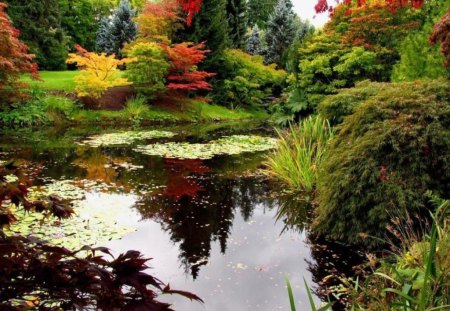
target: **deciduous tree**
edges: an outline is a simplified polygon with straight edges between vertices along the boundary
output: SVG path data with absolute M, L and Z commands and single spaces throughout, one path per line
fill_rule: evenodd
M 11 99 L 13 95 L 19 91 L 24 85 L 18 82 L 21 74 L 30 74 L 33 78 L 38 78 L 37 66 L 33 61 L 34 55 L 28 53 L 28 47 L 19 40 L 19 31 L 13 27 L 9 18 L 5 11 L 7 5 L 0 1 L 0 86 L 0 102 L 5 102 Z

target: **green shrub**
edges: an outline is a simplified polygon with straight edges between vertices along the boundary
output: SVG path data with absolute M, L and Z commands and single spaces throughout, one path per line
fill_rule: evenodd
M 319 177 L 318 188 L 318 196 L 319 206 L 317 212 L 316 227 L 319 232 L 331 238 L 351 243 L 363 243 L 370 246 L 378 244 L 379 240 L 371 238 L 361 239 L 367 235 L 379 238 L 384 238 L 385 229 L 391 217 L 398 213 L 403 214 L 407 211 L 424 211 L 428 207 L 423 198 L 426 191 L 431 190 L 445 198 L 450 194 L 450 107 L 449 103 L 450 85 L 444 81 L 432 81 L 425 83 L 404 83 L 392 84 L 377 94 L 357 104 L 354 114 L 345 118 L 338 134 L 333 138 L 328 150 L 329 155 L 325 160 Z
M 169 65 L 163 49 L 158 44 L 151 42 L 138 42 L 131 46 L 127 52 L 127 56 L 135 59 L 135 61 L 127 65 L 127 69 L 125 72 L 125 76 L 129 81 L 133 82 L 134 87 L 139 93 L 152 98 L 157 93 L 163 91 L 165 88 L 165 77 L 168 73 Z
M 279 139 L 278 148 L 274 153 L 269 156 L 266 163 L 268 167 L 267 174 L 280 180 L 296 190 L 312 191 L 316 185 L 318 170 L 326 154 L 327 146 L 330 139 L 333 135 L 333 133 L 329 126 L 328 122 L 320 117 L 310 117 L 302 122 L 298 127 L 291 126 L 286 134 L 279 132 Z
M 274 95 L 281 93 L 287 76 L 285 71 L 281 70 L 276 70 L 275 65 L 264 65 L 262 56 L 253 56 L 240 50 L 229 49 L 224 52 L 223 84 L 218 86 L 217 92 L 221 94 L 220 102 L 234 108 L 240 105 L 247 106 L 260 106 L 269 98 Z
M 26 100 L 16 103 L 4 111 L 0 112 L 0 118 L 1 122 L 8 125 L 23 126 L 42 125 L 50 122 L 45 107 L 42 102 L 45 95 L 42 91 L 37 88 L 30 89 L 30 91 Z
M 59 114 L 65 117 L 70 117 L 70 116 L 73 112 L 79 108 L 75 102 L 66 97 L 60 96 L 49 95 L 45 97 L 44 97 L 42 101 L 44 108 L 45 109 L 47 113 L 55 114 Z
M 329 120 L 332 125 L 341 124 L 345 117 L 354 113 L 355 109 L 362 103 L 371 98 L 376 98 L 385 96 L 387 95 L 395 97 L 397 92 L 399 92 L 398 84 L 384 83 L 373 83 L 369 81 L 364 81 L 357 84 L 354 88 L 342 89 L 337 94 L 327 96 L 318 106 L 318 111 L 321 116 Z M 450 96 L 447 85 L 449 81 L 443 79 L 439 80 L 431 80 L 418 82 L 402 83 L 401 91 L 410 94 L 411 97 L 431 96 L 439 101 L 450 101 Z

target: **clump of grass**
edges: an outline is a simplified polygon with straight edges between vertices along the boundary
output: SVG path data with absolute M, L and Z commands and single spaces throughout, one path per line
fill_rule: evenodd
M 150 113 L 150 109 L 148 105 L 147 104 L 147 98 L 141 95 L 137 95 L 137 96 L 131 99 L 126 103 L 126 107 L 124 108 L 123 112 L 128 118 L 129 119 L 135 122 L 139 122 L 143 119 Z
M 318 172 L 321 163 L 326 154 L 327 146 L 330 139 L 334 134 L 327 120 L 323 119 L 319 116 L 307 118 L 297 126 L 291 125 L 286 132 L 282 132 L 278 131 L 279 140 L 278 149 L 268 156 L 266 163 L 268 168 L 265 172 L 269 175 L 284 182 L 295 190 L 310 191 L 314 189 L 317 180 Z
M 58 96 L 48 95 L 42 99 L 42 104 L 49 117 L 53 122 L 58 123 L 62 123 L 66 119 L 70 118 L 73 113 L 79 108 L 75 102 L 68 98 L 62 96 Z

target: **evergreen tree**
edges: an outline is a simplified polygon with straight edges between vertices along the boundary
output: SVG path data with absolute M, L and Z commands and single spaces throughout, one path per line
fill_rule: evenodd
M 95 10 L 91 0 L 60 0 L 61 12 L 62 18 L 61 25 L 68 38 L 68 47 L 73 48 L 77 43 L 88 50 L 94 50 L 96 33 L 98 29 L 98 25 L 95 21 Z
M 41 69 L 54 70 L 66 69 L 65 61 L 67 57 L 67 51 L 65 34 L 61 26 L 61 16 L 59 0 L 10 0 L 5 2 L 8 4 L 7 11 L 15 27 L 19 29 L 21 33 L 20 38 L 30 49 L 30 53 L 36 54 L 36 61 Z
M 245 48 L 246 41 L 245 39 L 247 31 L 247 7 L 246 0 L 228 0 L 226 10 L 227 8 L 228 21 L 229 31 L 230 45 L 235 48 L 241 49 Z
M 254 25 L 254 26 L 251 34 L 247 41 L 247 49 L 246 49 L 249 54 L 255 55 L 260 54 L 261 50 L 261 41 L 259 28 L 257 24 Z
M 210 51 L 206 60 L 200 65 L 200 69 L 210 72 L 220 73 L 221 65 L 221 57 L 225 49 L 229 46 L 228 33 L 228 25 L 226 15 L 226 0 L 203 0 L 202 7 L 199 13 L 193 17 L 192 26 L 179 30 L 173 39 L 174 42 L 192 42 L 197 44 L 205 41 L 205 48 Z
M 131 6 L 129 0 L 122 0 L 117 8 L 114 12 L 111 18 L 107 17 L 103 18 L 97 33 L 96 45 L 98 50 L 109 53 L 114 53 L 118 58 L 122 57 L 121 51 L 125 44 L 129 43 L 135 39 L 137 34 L 137 26 L 133 20 L 136 15 L 136 11 Z
M 121 55 L 121 50 L 125 44 L 131 42 L 136 38 L 137 32 L 137 27 L 133 19 L 136 15 L 136 11 L 131 7 L 129 0 L 122 0 L 118 7 L 114 13 L 111 23 L 110 34 L 111 32 L 111 38 L 113 42 L 113 51 L 120 59 Z
M 293 11 L 293 6 L 291 0 L 278 0 L 274 11 L 271 15 L 267 23 L 267 27 L 265 41 L 266 39 L 267 49 L 265 53 L 265 59 L 266 63 L 276 63 L 281 68 L 285 68 L 286 56 L 286 52 L 293 41 L 295 37 L 295 26 L 294 22 L 296 14 Z
M 110 17 L 107 16 L 102 19 L 98 30 L 96 36 L 96 40 L 95 47 L 96 45 L 96 50 L 100 52 L 112 53 L 113 51 L 113 42 L 111 33 L 110 28 L 111 30 L 111 22 Z
M 257 24 L 260 29 L 266 29 L 266 24 L 269 17 L 272 13 L 277 2 L 277 0 L 249 0 L 247 5 L 248 9 L 248 23 L 251 25 Z

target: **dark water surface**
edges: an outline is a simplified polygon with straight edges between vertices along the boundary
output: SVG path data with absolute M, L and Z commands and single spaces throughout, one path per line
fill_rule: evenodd
M 16 159 L 39 169 L 38 184 L 44 184 L 51 180 L 66 180 L 99 182 L 104 186 L 88 189 L 83 203 L 93 210 L 100 209 L 107 211 L 118 206 L 126 210 L 116 221 L 122 225 L 132 227 L 134 231 L 125 235 L 122 239 L 105 242 L 116 254 L 131 249 L 137 250 L 151 258 L 152 273 L 175 288 L 193 292 L 206 301 L 204 305 L 177 297 L 162 297 L 161 300 L 173 303 L 176 310 L 215 310 L 219 311 L 258 310 L 290 310 L 284 278 L 289 276 L 300 311 L 310 309 L 303 281 L 303 277 L 314 289 L 318 289 L 317 284 L 333 265 L 352 265 L 337 255 L 329 256 L 331 251 L 326 248 L 311 248 L 306 231 L 289 229 L 285 230 L 285 221 L 275 219 L 281 205 L 285 204 L 274 191 L 272 185 L 258 173 L 266 152 L 252 153 L 230 156 L 219 156 L 209 160 L 178 160 L 146 155 L 133 151 L 133 145 L 94 148 L 75 144 L 90 135 L 121 130 L 96 128 L 74 129 L 49 128 L 34 130 L 4 130 L 0 132 L 1 159 Z M 272 132 L 259 125 L 239 123 L 230 125 L 220 124 L 157 128 L 171 131 L 179 135 L 170 139 L 153 139 L 144 143 L 168 141 L 202 142 L 233 134 L 258 134 L 264 136 L 273 136 Z M 333 264 L 333 259 L 340 264 Z

